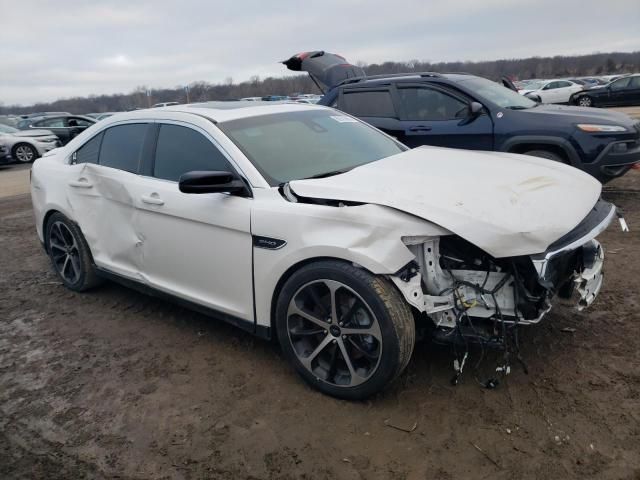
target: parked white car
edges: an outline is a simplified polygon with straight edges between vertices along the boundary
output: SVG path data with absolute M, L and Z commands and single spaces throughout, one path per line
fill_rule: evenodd
M 592 304 L 602 285 L 603 249 L 594 238 L 609 225 L 617 209 L 600 198 L 601 186 L 593 177 L 564 164 L 528 156 L 427 147 L 410 150 L 385 134 L 350 116 L 326 107 L 301 104 L 254 104 L 223 102 L 130 112 L 107 118 L 86 130 L 64 147 L 34 162 L 31 189 L 38 235 L 64 285 L 75 291 L 85 291 L 107 277 L 175 300 L 228 321 L 264 338 L 278 337 L 285 356 L 307 382 L 328 394 L 347 399 L 363 398 L 382 389 L 405 369 L 414 348 L 417 328 L 431 326 L 437 341 L 456 342 L 462 356 L 465 342 L 513 348 L 512 338 L 518 326 L 538 323 L 558 295 L 568 297 L 574 288 L 580 308 Z M 466 356 L 456 366 L 460 375 Z
M 0 145 L 4 146 L 7 154 L 6 159 L 10 158 L 21 163 L 29 163 L 50 150 L 57 148 L 60 144 L 58 137 L 48 130 L 37 129 L 22 131 L 8 125 L 0 124 Z
M 571 96 L 575 93 L 584 89 L 584 86 L 578 84 L 567 80 L 545 80 L 541 81 L 535 81 L 527 83 L 522 90 L 518 90 L 521 94 L 546 104 L 569 103 Z

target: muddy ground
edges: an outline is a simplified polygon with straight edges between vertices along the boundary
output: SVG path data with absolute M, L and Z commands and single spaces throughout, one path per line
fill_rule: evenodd
M 615 224 L 601 238 L 607 251 L 606 284 L 593 308 L 580 314 L 567 305 L 555 308 L 544 322 L 523 332 L 523 354 L 529 366 L 529 376 L 518 367 L 495 391 L 482 388 L 476 378 L 487 379 L 493 364 L 486 361 L 476 373 L 470 368 L 456 388 L 450 385 L 452 357 L 448 349 L 419 343 L 406 373 L 390 389 L 366 402 L 345 402 L 326 397 L 305 386 L 283 360 L 276 345 L 255 338 L 228 325 L 111 283 L 83 295 L 65 290 L 56 279 L 35 236 L 29 196 L 0 199 L 0 478 L 56 478 L 389 479 L 459 479 L 464 478 L 517 479 L 603 479 L 640 478 L 640 340 L 639 329 L 640 221 L 640 170 L 610 185 L 626 191 L 606 194 L 624 209 L 633 232 L 623 235 Z

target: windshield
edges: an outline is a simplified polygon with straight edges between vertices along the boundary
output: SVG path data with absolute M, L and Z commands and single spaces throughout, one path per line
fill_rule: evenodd
M 18 132 L 19 130 L 10 126 L 2 124 L 0 124 L 0 133 L 10 134 Z
M 336 174 L 405 151 L 406 147 L 360 121 L 333 110 L 318 109 L 265 115 L 223 122 L 217 125 L 243 152 L 273 187 L 292 180 Z
M 479 77 L 472 77 L 458 82 L 479 96 L 503 108 L 516 109 L 524 109 L 536 107 L 537 103 L 495 82 Z
M 527 83 L 526 83 L 523 88 L 525 90 L 538 90 L 542 88 L 546 85 L 546 82 L 542 81 L 532 81 Z

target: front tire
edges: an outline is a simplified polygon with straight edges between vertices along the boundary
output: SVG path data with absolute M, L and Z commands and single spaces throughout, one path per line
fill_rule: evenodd
M 582 96 L 580 96 L 577 100 L 576 104 L 579 106 L 584 107 L 590 107 L 594 106 L 594 104 L 592 98 L 586 95 Z
M 557 154 L 553 152 L 546 150 L 532 150 L 523 153 L 524 155 L 528 155 L 536 157 L 543 158 L 561 163 L 568 163 L 564 159 Z
M 21 143 L 14 146 L 12 150 L 12 157 L 20 163 L 29 163 L 34 161 L 39 156 L 37 150 L 31 145 L 25 143 Z
M 306 382 L 326 394 L 343 399 L 357 400 L 366 398 L 380 391 L 402 373 L 411 358 L 415 342 L 415 326 L 411 309 L 391 282 L 384 277 L 376 276 L 349 263 L 338 261 L 320 261 L 306 265 L 292 275 L 283 286 L 276 304 L 276 330 L 284 355 Z
M 101 280 L 96 273 L 89 248 L 78 226 L 64 215 L 58 212 L 49 217 L 45 230 L 45 235 L 47 250 L 55 272 L 66 287 L 74 291 L 81 292 L 101 284 Z

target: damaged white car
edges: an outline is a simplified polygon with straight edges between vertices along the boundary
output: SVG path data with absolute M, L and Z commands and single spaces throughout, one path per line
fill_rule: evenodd
M 285 355 L 305 380 L 327 394 L 350 399 L 364 398 L 380 390 L 402 372 L 412 356 L 417 329 L 430 325 L 436 341 L 486 344 L 507 350 L 517 326 L 537 323 L 550 308 L 555 296 L 576 296 L 581 309 L 593 302 L 602 285 L 603 250 L 595 238 L 616 216 L 616 207 L 600 199 L 601 185 L 589 175 L 563 164 L 528 156 L 424 147 L 411 150 L 365 123 L 328 107 L 250 102 L 227 102 L 178 106 L 117 114 L 87 129 L 66 146 L 44 155 L 33 167 L 31 188 L 37 231 L 58 275 L 69 289 L 81 291 L 97 285 L 102 278 L 113 279 L 154 294 L 166 296 L 230 322 L 260 336 L 278 338 Z M 464 365 L 464 357 L 455 363 L 459 375 Z

